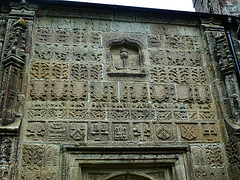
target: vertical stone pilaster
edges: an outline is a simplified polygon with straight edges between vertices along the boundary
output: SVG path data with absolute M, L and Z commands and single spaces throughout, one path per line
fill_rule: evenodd
M 7 180 L 13 179 L 17 176 L 17 172 L 16 168 L 17 166 L 18 144 L 19 140 L 18 136 L 18 132 L 23 116 L 23 107 L 25 99 L 26 89 L 26 69 L 25 67 L 29 60 L 29 56 L 31 48 L 32 30 L 33 23 L 35 15 L 34 11 L 29 10 L 25 7 L 18 6 L 20 9 L 13 8 L 9 14 L 7 22 L 7 27 L 5 32 L 5 38 L 0 37 L 1 41 L 0 42 L 1 62 L 0 69 L 1 73 L 0 78 L 0 143 L 0 179 Z
M 240 92 L 236 74 L 236 69 L 232 53 L 229 46 L 226 35 L 223 28 L 221 30 L 221 26 L 203 24 L 204 33 L 208 46 L 209 60 L 209 72 L 211 76 L 211 83 L 213 88 L 215 88 L 213 96 L 218 105 L 219 119 L 225 122 L 225 127 L 226 128 L 222 127 L 223 135 L 223 141 L 225 144 L 227 155 L 228 162 L 226 166 L 229 174 L 230 179 L 237 179 L 239 176 L 239 165 L 235 162 L 239 161 L 239 154 L 235 153 L 239 150 L 239 132 L 240 128 L 239 123 Z M 233 145 L 232 139 L 235 139 L 235 144 Z M 226 129 L 226 135 L 224 132 Z
M 1 126 L 6 126 L 16 122 L 20 122 L 23 112 L 18 111 L 23 108 L 21 108 L 24 98 L 25 91 L 21 89 L 24 71 L 25 65 L 29 57 L 29 51 L 31 43 L 31 34 L 34 15 L 34 12 L 29 13 L 29 12 L 23 9 L 22 11 L 14 10 L 10 12 L 5 40 L 3 47 L 2 60 L 1 64 L 2 68 L 1 92 L 1 99 L 0 103 L 1 111 L 0 115 L 1 121 Z

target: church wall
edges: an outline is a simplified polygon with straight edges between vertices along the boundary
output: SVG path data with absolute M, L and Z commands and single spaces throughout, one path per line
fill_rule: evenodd
M 35 14 L 31 12 L 12 11 L 12 18 L 25 17 L 26 21 L 20 20 L 21 26 L 25 27 L 26 31 L 22 31 L 26 38 L 27 48 L 20 46 L 26 54 L 24 68 L 21 69 L 22 76 L 17 76 L 21 82 L 16 91 L 22 96 L 17 96 L 18 108 L 17 116 L 19 139 L 17 156 L 18 162 L 13 179 L 110 179 L 130 173 L 131 177 L 140 176 L 144 179 L 224 179 L 229 179 L 228 162 L 224 143 L 228 140 L 224 120 L 229 118 L 233 107 L 229 102 L 227 90 L 236 88 L 233 83 L 226 87 L 228 80 L 223 78 L 222 73 L 229 68 L 225 63 L 224 58 L 229 57 L 229 50 L 226 45 L 226 37 L 220 18 L 204 17 L 199 18 L 195 13 L 186 15 L 173 13 L 159 12 L 145 12 L 138 10 L 110 9 L 66 8 L 39 6 Z M 7 33 L 12 32 L 19 21 L 9 20 Z M 7 50 L 10 35 L 6 35 L 3 53 Z M 3 64 L 3 71 L 7 65 Z

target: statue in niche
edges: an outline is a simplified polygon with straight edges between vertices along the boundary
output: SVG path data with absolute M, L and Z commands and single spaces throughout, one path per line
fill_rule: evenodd
M 145 72 L 143 69 L 143 65 L 144 63 L 143 58 L 143 54 L 142 50 L 143 46 L 139 41 L 128 38 L 124 38 L 120 39 L 117 39 L 110 41 L 109 50 L 107 55 L 108 59 L 108 63 L 107 74 L 110 76 L 145 76 Z
M 122 48 L 120 51 L 120 57 L 122 60 L 122 61 L 123 68 L 128 68 L 128 61 L 127 63 L 128 55 L 128 50 L 126 48 Z

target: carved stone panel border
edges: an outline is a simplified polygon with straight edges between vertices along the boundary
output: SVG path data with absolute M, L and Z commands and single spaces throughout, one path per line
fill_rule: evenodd
M 188 146 L 184 145 L 177 145 L 173 147 L 168 146 L 148 147 L 141 148 L 141 147 L 81 147 L 76 147 L 65 146 L 63 156 L 63 162 L 65 162 L 63 169 L 65 169 L 62 179 L 78 179 L 85 180 L 83 176 L 84 169 L 89 168 L 92 172 L 97 166 L 98 168 L 111 166 L 111 168 L 114 168 L 130 166 L 135 169 L 141 169 L 142 164 L 150 169 L 160 169 L 158 170 L 164 173 L 167 172 L 168 179 L 181 180 L 185 180 L 190 179 L 189 172 L 188 163 L 187 165 L 188 160 L 187 156 Z M 107 179 L 111 174 L 107 175 L 102 179 Z M 150 179 L 154 180 L 155 178 L 149 176 L 149 180 Z

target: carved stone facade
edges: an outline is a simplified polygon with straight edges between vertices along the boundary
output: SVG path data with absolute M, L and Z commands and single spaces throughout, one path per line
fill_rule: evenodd
M 201 16 L 196 13 L 175 12 L 158 10 L 154 12 L 151 8 L 143 12 L 141 8 L 133 8 L 131 13 L 126 9 L 120 7 L 80 3 L 54 2 L 47 1 L 43 3 L 34 1 L 35 5 L 24 2 L 10 5 L 4 1 L 5 12 L 1 14 L 0 29 L 2 40 L 1 72 L 0 171 L 0 179 L 56 179 L 111 180 L 122 179 L 157 180 L 162 179 L 191 180 L 206 179 L 227 180 L 238 176 L 233 174 L 239 160 L 239 141 L 230 137 L 226 130 L 232 125 L 235 129 L 235 134 L 239 133 L 239 90 L 233 56 L 224 29 L 226 16 L 205 15 Z
M 239 179 L 240 175 L 240 167 L 239 163 L 240 157 L 239 150 L 240 152 L 240 138 L 239 134 L 240 130 L 239 116 L 240 110 L 240 72 L 239 68 L 240 48 L 239 43 L 240 35 L 240 31 L 239 18 L 235 18 L 238 16 L 239 17 L 240 2 L 236 0 L 205 0 L 203 1 L 193 0 L 194 6 L 196 11 L 212 13 L 223 14 L 228 15 L 228 22 L 222 31 L 222 33 L 218 26 L 218 32 L 208 34 L 208 42 L 214 42 L 215 45 L 209 47 L 210 51 L 211 57 L 215 56 L 216 62 L 212 61 L 213 64 L 217 63 L 216 64 L 220 66 L 211 65 L 213 69 L 218 68 L 221 73 L 217 75 L 216 73 L 214 76 L 217 81 L 213 84 L 213 88 L 219 92 L 216 97 L 220 108 L 220 115 L 224 118 L 227 132 L 227 136 L 225 142 L 225 146 L 227 154 L 228 160 L 228 167 L 227 167 L 230 179 Z M 221 89 L 225 86 L 227 91 L 223 92 Z M 210 28 L 205 26 L 208 30 Z

